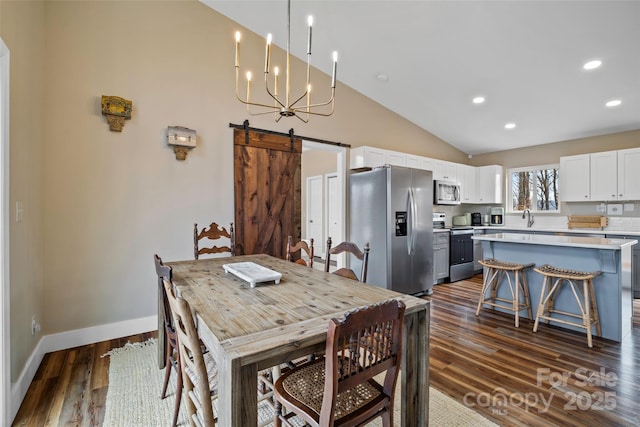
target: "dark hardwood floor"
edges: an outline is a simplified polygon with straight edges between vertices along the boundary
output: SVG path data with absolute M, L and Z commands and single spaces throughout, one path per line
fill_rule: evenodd
M 14 421 L 13 426 L 101 426 L 103 422 L 105 404 L 108 386 L 108 370 L 109 358 L 100 357 L 113 348 L 123 347 L 127 342 L 141 342 L 157 335 L 156 331 L 125 337 L 46 354 L 30 386 Z
M 512 426 L 636 426 L 640 425 L 640 329 L 636 328 L 620 343 L 594 338 L 594 348 L 588 349 L 585 334 L 569 332 L 563 329 L 542 325 L 536 334 L 532 332 L 533 322 L 527 319 L 521 319 L 519 329 L 514 327 L 513 316 L 484 308 L 476 318 L 475 313 L 483 276 L 479 275 L 470 280 L 435 286 L 433 296 L 425 298 L 432 300 L 430 355 L 430 384 L 455 399 L 473 407 L 498 424 Z M 640 301 L 635 301 L 635 316 L 640 316 Z
M 594 349 L 588 349 L 584 335 L 543 325 L 537 334 L 532 333 L 532 322 L 522 319 L 520 328 L 513 327 L 513 316 L 485 310 L 476 318 L 475 309 L 481 285 L 481 275 L 470 280 L 436 286 L 433 296 L 424 298 L 432 300 L 430 355 L 430 384 L 459 401 L 470 406 L 498 424 L 506 426 L 526 425 L 531 426 L 636 426 L 640 425 L 640 329 L 636 329 L 621 344 L 594 338 Z M 108 385 L 108 358 L 100 358 L 102 354 L 129 341 L 143 341 L 157 334 L 151 332 L 46 354 L 13 424 L 17 426 L 67 425 L 82 426 L 101 426 L 104 415 L 104 407 Z M 640 302 L 636 302 L 635 313 L 640 320 Z

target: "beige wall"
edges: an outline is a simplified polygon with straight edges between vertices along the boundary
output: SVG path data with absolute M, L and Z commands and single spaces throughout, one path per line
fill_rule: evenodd
M 11 342 L 12 378 L 18 376 L 36 342 L 30 335 L 30 318 L 33 313 L 41 320 L 43 335 L 156 315 L 155 277 L 151 255 L 156 252 L 166 260 L 192 258 L 191 224 L 233 220 L 232 132 L 227 125 L 249 118 L 251 126 L 286 132 L 292 127 L 300 135 L 344 142 L 356 146 L 366 144 L 463 162 L 464 154 L 356 92 L 339 84 L 336 113 L 330 118 L 313 118 L 309 124 L 287 119 L 276 124 L 270 116 L 249 117 L 244 107 L 234 99 L 233 34 L 240 27 L 197 1 L 105 1 L 83 2 L 71 1 L 1 2 L 2 36 L 11 51 L 11 199 L 25 202 L 25 221 L 11 228 Z M 100 95 L 117 95 L 133 101 L 133 114 L 121 133 L 111 132 L 100 112 Z M 164 137 L 168 125 L 188 126 L 198 131 L 198 146 L 183 163 L 176 160 Z M 258 71 L 263 57 L 263 40 L 245 30 L 243 35 L 242 62 Z M 314 87 L 329 86 L 329 77 L 315 73 Z M 300 63 L 294 63 L 294 71 L 301 76 Z
M 31 335 L 31 318 L 34 314 L 39 321 L 43 318 L 43 265 L 44 242 L 42 196 L 44 128 L 44 88 L 45 8 L 42 2 L 22 2 L 0 1 L 0 35 L 10 51 L 10 192 L 9 196 L 10 234 L 10 349 L 11 377 L 14 381 L 23 369 L 24 363 L 35 347 L 40 337 Z M 15 208 L 17 200 L 23 203 L 24 219 L 20 222 L 15 222 Z M 61 101 L 58 107 L 65 107 Z
M 499 164 L 507 168 L 520 167 L 559 163 L 560 157 L 564 156 L 622 149 L 640 146 L 640 130 L 598 136 L 546 144 L 473 156 L 469 164 L 476 166 Z

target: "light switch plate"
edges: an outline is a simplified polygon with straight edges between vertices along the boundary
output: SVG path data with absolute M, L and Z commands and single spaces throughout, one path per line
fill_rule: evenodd
M 633 212 L 635 209 L 635 205 L 632 203 L 625 203 L 624 206 L 624 211 L 627 212 Z
M 609 204 L 607 207 L 607 215 L 622 215 L 623 211 L 623 205 L 621 204 Z

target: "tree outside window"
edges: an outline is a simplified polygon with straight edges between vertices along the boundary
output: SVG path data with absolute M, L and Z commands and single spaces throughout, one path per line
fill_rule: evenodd
M 534 212 L 541 212 L 548 211 L 559 212 L 559 190 L 558 186 L 559 178 L 559 165 L 545 165 L 532 167 L 513 169 L 508 170 L 511 182 L 511 200 L 510 211 L 514 212 L 521 211 L 528 209 Z

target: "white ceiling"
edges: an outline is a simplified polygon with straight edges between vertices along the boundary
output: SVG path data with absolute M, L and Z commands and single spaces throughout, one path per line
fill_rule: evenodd
M 293 0 L 291 6 L 291 52 L 302 58 L 306 47 L 306 15 L 314 15 L 312 65 L 331 74 L 331 51 L 339 51 L 338 80 L 400 115 L 468 154 L 484 153 L 636 129 L 640 129 L 640 1 L 587 0 L 545 1 L 447 1 Z M 262 36 L 273 33 L 274 43 L 284 48 L 286 40 L 286 0 L 236 1 L 201 0 L 207 5 Z M 581 66 L 590 59 L 600 59 L 604 63 L 598 70 L 584 71 Z M 613 99 L 623 100 L 619 107 L 606 108 L 604 103 Z M 486 97 L 484 105 L 474 105 L 471 101 L 477 94 Z M 506 131 L 503 126 L 510 121 L 516 123 L 516 129 Z M 377 78 L 381 73 L 389 77 L 386 83 Z M 335 109 L 340 109 L 340 95 L 338 91 Z

